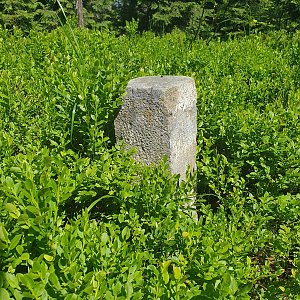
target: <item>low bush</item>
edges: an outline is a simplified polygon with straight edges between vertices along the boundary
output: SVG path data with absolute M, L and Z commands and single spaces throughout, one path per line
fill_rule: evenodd
M 299 220 L 300 104 L 299 81 L 299 33 L 292 36 L 279 32 L 275 34 L 250 36 L 225 42 L 199 40 L 192 43 L 180 32 L 158 37 L 150 33 L 115 37 L 111 32 L 80 30 L 70 33 L 66 27 L 49 33 L 33 32 L 27 37 L 16 31 L 12 34 L 0 30 L 0 299 L 245 299 L 296 299 L 300 298 Z M 121 104 L 126 84 L 133 77 L 162 74 L 183 75 L 195 77 L 198 94 L 198 138 L 197 173 L 179 184 L 178 176 L 170 174 L 166 160 L 155 166 L 143 166 L 133 160 L 131 151 L 125 151 L 123 145 L 115 144 L 113 122 Z M 193 219 L 185 203 L 195 198 L 198 220 Z

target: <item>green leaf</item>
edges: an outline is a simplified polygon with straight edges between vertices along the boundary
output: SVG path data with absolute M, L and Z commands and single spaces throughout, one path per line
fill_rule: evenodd
M 221 287 L 222 293 L 224 296 L 231 295 L 233 296 L 236 292 L 238 290 L 238 286 L 236 281 L 232 275 L 228 272 L 226 272 L 223 277 L 222 280 Z
M 9 213 L 11 217 L 16 219 L 20 216 L 20 212 L 16 206 L 14 204 L 10 203 L 6 203 L 5 206 Z
M 16 248 L 17 253 L 20 255 L 23 253 L 24 249 L 25 248 L 21 245 L 18 245 Z
M 123 230 L 122 231 L 121 235 L 123 240 L 126 241 L 130 236 L 130 230 L 128 226 L 125 226 Z
M 19 234 L 15 236 L 14 237 L 11 241 L 9 247 L 8 251 L 9 250 L 10 251 L 14 249 L 18 244 L 22 236 L 22 234 Z
M 58 290 L 62 287 L 61 286 L 58 279 L 57 275 L 55 273 L 51 273 L 49 276 L 49 279 L 53 286 Z
M 28 288 L 29 288 L 30 291 L 33 291 L 35 286 L 35 283 L 31 276 L 28 274 L 24 274 L 19 277 L 19 280 Z
M 30 254 L 25 252 L 26 253 L 23 253 L 20 257 L 20 259 L 27 261 L 30 259 Z
M 165 271 L 163 271 L 162 274 L 163 280 L 165 284 L 168 284 L 169 280 L 169 274 L 167 270 Z
M 118 281 L 112 288 L 113 294 L 115 297 L 119 295 L 120 294 L 122 289 L 122 285 L 120 281 Z
M 253 284 L 249 283 L 247 284 L 240 290 L 240 294 L 247 294 L 251 291 L 252 287 L 252 285 Z
M 173 264 L 173 269 L 174 277 L 177 281 L 178 280 L 181 278 L 181 271 L 180 267 L 178 267 L 174 265 Z
M 0 299 L 3 300 L 7 300 L 11 299 L 9 294 L 8 291 L 3 288 L 0 288 Z
M 3 224 L 0 223 L 0 240 L 6 243 L 7 244 L 9 243 L 8 234 Z
M 104 245 L 105 244 L 109 241 L 109 237 L 107 233 L 108 232 L 104 232 L 101 237 L 101 241 Z
M 34 182 L 30 179 L 27 178 L 25 181 L 25 186 L 27 190 L 27 191 L 31 192 L 35 191 L 35 186 Z
M 112 291 L 107 291 L 105 294 L 104 300 L 105 299 L 110 300 L 114 300 L 115 298 L 111 292 Z
M 54 259 L 54 257 L 50 255 L 44 254 L 44 259 L 49 262 L 52 262 Z
M 231 282 L 229 288 L 229 293 L 230 295 L 234 295 L 238 289 L 238 285 L 235 279 L 233 279 L 235 278 L 231 276 Z
M 4 280 L 5 274 L 4 272 L 0 272 L 0 288 L 3 287 Z
M 78 299 L 78 296 L 75 294 L 70 294 L 66 296 L 65 299 L 66 300 L 74 300 Z
M 41 215 L 40 214 L 40 211 L 37 207 L 30 205 L 29 204 L 26 208 L 26 210 L 37 216 Z
M 8 176 L 7 178 L 6 176 L 6 183 L 9 188 L 13 189 L 14 185 L 14 182 L 12 178 Z
M 10 287 L 14 289 L 20 289 L 19 284 L 18 278 L 13 274 L 7 272 L 6 274 L 5 272 L 5 278 Z
M 133 287 L 131 282 L 127 281 L 125 284 L 125 286 L 126 296 L 130 299 L 133 294 Z

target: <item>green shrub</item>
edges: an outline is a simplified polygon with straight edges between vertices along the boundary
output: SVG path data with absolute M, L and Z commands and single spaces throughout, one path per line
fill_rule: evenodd
M 160 37 L 150 34 L 117 37 L 107 31 L 97 32 L 85 30 L 69 32 L 67 27 L 48 33 L 31 32 L 26 38 L 16 31 L 13 35 L 0 30 L 0 291 L 0 299 L 284 299 L 300 298 L 299 221 L 300 104 L 298 55 L 299 51 L 299 34 L 290 37 L 282 33 L 255 36 L 223 42 L 191 42 L 179 31 Z M 178 177 L 170 174 L 165 160 L 157 166 L 144 166 L 134 161 L 131 154 L 114 141 L 113 120 L 119 109 L 127 82 L 133 77 L 159 74 L 184 75 L 195 77 L 198 94 L 198 140 L 197 173 L 179 184 Z M 195 197 L 199 221 L 193 219 L 184 204 Z

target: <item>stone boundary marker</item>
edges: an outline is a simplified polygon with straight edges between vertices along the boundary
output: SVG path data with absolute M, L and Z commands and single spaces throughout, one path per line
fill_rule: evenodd
M 184 180 L 188 165 L 193 171 L 196 167 L 196 141 L 197 129 L 196 106 L 196 92 L 195 83 L 193 79 L 189 77 L 179 76 L 148 76 L 134 79 L 129 82 L 127 87 L 123 105 L 114 123 L 115 127 L 115 133 L 117 141 L 123 140 L 128 149 L 133 147 L 137 148 L 136 159 L 146 164 L 157 163 L 166 155 L 170 166 L 170 171 L 174 174 L 180 174 L 180 179 Z

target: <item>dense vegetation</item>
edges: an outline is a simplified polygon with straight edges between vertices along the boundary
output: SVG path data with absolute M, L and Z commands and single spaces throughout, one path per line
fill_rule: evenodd
M 208 38 L 219 37 L 226 37 L 230 35 L 245 35 L 250 33 L 284 29 L 294 31 L 299 28 L 300 0 L 193 0 L 150 0 L 75 0 L 0 0 L 0 24 L 11 30 L 15 26 L 28 32 L 32 29 L 54 29 L 60 24 L 59 18 L 64 19 L 59 7 L 59 1 L 64 8 L 66 15 L 76 22 L 77 14 L 82 11 L 83 23 L 89 28 L 109 28 L 119 33 L 124 33 L 127 22 L 133 19 L 138 22 L 138 30 L 141 32 L 150 30 L 156 33 L 166 33 L 178 28 L 189 33 L 193 38 L 202 37 Z M 83 6 L 83 12 L 79 7 Z
M 129 36 L 117 36 L 107 31 L 99 32 L 80 30 L 70 33 L 66 27 L 47 33 L 32 32 L 26 37 L 16 29 L 13 34 L 0 30 L 0 299 L 299 299 L 300 295 L 300 163 L 300 105 L 299 74 L 300 34 L 289 36 L 284 33 L 251 36 L 225 42 L 200 40 L 193 42 L 179 31 L 159 37 L 151 33 L 136 36 L 128 24 Z M 125 87 L 131 78 L 156 74 L 186 75 L 195 78 L 198 92 L 198 145 L 197 174 L 178 186 L 176 176 L 171 176 L 164 161 L 158 166 L 144 167 L 135 162 L 122 146 L 115 144 L 112 122 L 121 103 Z M 199 222 L 192 219 L 182 205 L 190 196 L 195 184 Z

